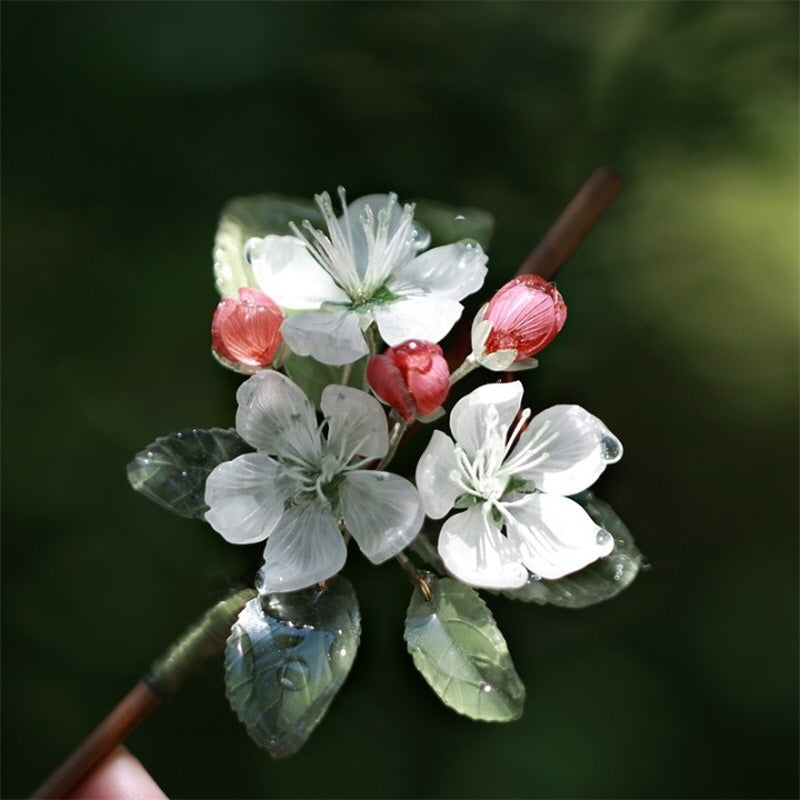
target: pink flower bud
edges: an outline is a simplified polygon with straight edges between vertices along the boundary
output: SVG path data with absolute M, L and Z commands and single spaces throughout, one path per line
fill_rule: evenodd
M 548 345 L 562 328 L 567 316 L 567 307 L 555 286 L 539 276 L 527 274 L 515 278 L 503 286 L 482 310 L 482 318 L 476 321 L 481 328 L 481 333 L 487 337 L 483 342 L 472 342 L 481 345 L 477 354 L 478 358 L 498 352 L 515 353 L 510 363 L 519 362 L 538 353 Z
M 227 297 L 220 301 L 214 313 L 211 326 L 212 352 L 223 365 L 236 371 L 250 374 L 271 365 L 282 340 L 280 329 L 284 316 L 279 307 L 266 295 L 254 289 L 240 287 L 237 298 Z
M 393 407 L 405 422 L 410 422 L 417 416 L 426 417 L 442 405 L 448 394 L 450 385 L 449 369 L 440 346 L 432 342 L 417 340 L 408 340 L 369 360 L 366 370 L 367 379 L 375 394 L 382 400 Z

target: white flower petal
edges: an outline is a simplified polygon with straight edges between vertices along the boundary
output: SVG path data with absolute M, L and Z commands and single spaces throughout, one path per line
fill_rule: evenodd
M 440 533 L 438 549 L 446 567 L 455 577 L 468 585 L 490 589 L 513 589 L 524 585 L 528 578 L 528 572 L 522 564 L 519 549 L 502 534 L 492 519 L 488 504 L 481 504 L 454 516 L 445 522 Z
M 533 573 L 547 579 L 556 579 L 581 569 L 601 557 L 608 555 L 614 548 L 613 537 L 597 525 L 579 505 L 570 499 L 556 495 L 533 493 L 516 503 L 508 504 L 506 508 L 513 520 L 508 522 L 509 538 L 517 543 L 525 566 Z
M 341 461 L 357 454 L 366 458 L 381 458 L 388 451 L 388 433 L 386 416 L 377 400 L 365 392 L 354 388 L 338 385 L 329 385 L 323 390 L 320 403 L 322 412 L 328 421 L 328 445 Z
M 369 350 L 360 330 L 358 315 L 354 312 L 345 310 L 339 311 L 324 311 L 303 313 L 287 318 L 281 326 L 281 332 L 291 350 L 299 355 L 310 356 L 325 364 L 339 366 L 353 362 L 368 354 Z
M 489 370 L 502 372 L 509 371 L 513 369 L 514 362 L 518 355 L 518 351 L 514 349 L 507 349 L 505 350 L 498 350 L 488 354 L 482 355 L 478 355 L 476 359 L 480 365 Z
M 593 484 L 608 464 L 620 460 L 622 453 L 622 444 L 599 419 L 577 405 L 557 405 L 537 414 L 530 422 L 510 456 L 512 461 L 527 448 L 533 455 L 547 453 L 547 458 L 533 467 L 515 471 L 518 476 L 531 481 L 541 491 L 565 495 L 572 495 L 584 490 Z
M 356 470 L 347 474 L 340 487 L 339 493 L 341 512 L 345 526 L 369 560 L 377 564 L 397 554 L 415 538 L 421 527 L 424 515 L 417 490 L 409 481 L 395 474 L 379 471 Z
M 473 320 L 471 328 L 471 341 L 473 353 L 476 357 L 483 353 L 485 343 L 492 330 L 492 324 L 490 320 L 485 319 L 485 313 L 489 303 L 485 303 L 479 310 Z
M 440 519 L 452 508 L 457 498 L 463 493 L 463 489 L 453 480 L 453 474 L 459 472 L 455 456 L 455 447 L 451 438 L 437 430 L 433 434 L 417 465 L 415 479 L 425 512 L 431 519 Z
M 489 258 L 478 244 L 458 242 L 430 249 L 395 269 L 387 287 L 397 294 L 407 294 L 420 290 L 439 299 L 449 299 L 458 301 L 480 289 L 484 281 L 487 271 L 486 264 Z
M 463 308 L 456 300 L 431 297 L 404 297 L 395 301 L 375 306 L 372 312 L 378 327 L 382 339 L 392 347 L 413 338 L 434 342 L 440 341 L 451 329 L 460 316 Z
M 282 468 L 276 461 L 261 453 L 249 453 L 218 465 L 208 476 L 205 489 L 205 502 L 210 508 L 205 515 L 206 521 L 228 541 L 237 544 L 247 544 L 263 540 L 270 535 L 283 514 L 285 500 L 291 492 L 291 482 L 279 478 Z
M 260 593 L 295 591 L 331 577 L 341 570 L 345 563 L 347 552 L 344 541 L 329 505 L 321 500 L 317 499 L 288 508 L 268 540 L 264 553 L 265 563 L 259 573 L 256 586 Z
M 256 282 L 256 287 L 269 296 L 280 306 L 287 309 L 317 309 L 324 302 L 342 302 L 348 300 L 347 296 L 309 252 L 305 244 L 294 236 L 269 235 L 262 238 L 249 239 L 244 249 Z
M 520 407 L 523 391 L 521 382 L 485 384 L 458 401 L 451 412 L 450 419 L 451 430 L 456 441 L 470 458 L 474 457 L 481 447 L 502 432 L 503 441 Z
M 320 447 L 315 411 L 309 400 L 300 388 L 283 374 L 270 370 L 262 370 L 240 385 L 236 395 L 239 406 L 236 416 L 236 430 L 250 444 L 260 450 L 275 455 L 292 456 L 306 462 L 315 460 L 319 455 Z

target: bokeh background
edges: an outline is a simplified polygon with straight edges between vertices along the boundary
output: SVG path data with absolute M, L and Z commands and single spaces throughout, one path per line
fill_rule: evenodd
M 172 638 L 251 567 L 252 552 L 231 547 L 203 524 L 171 516 L 128 488 L 124 465 L 149 441 L 175 429 L 232 424 L 236 379 L 209 357 L 209 319 L 215 304 L 210 253 L 218 213 L 229 197 L 267 191 L 305 197 L 344 183 L 351 197 L 379 190 L 489 209 L 497 219 L 487 289 L 510 276 L 594 166 L 611 162 L 627 176 L 625 189 L 558 279 L 571 311 L 566 328 L 525 380 L 532 407 L 574 401 L 591 409 L 621 437 L 627 453 L 596 488 L 625 519 L 652 566 L 623 596 L 581 613 L 489 600 L 529 693 L 524 718 L 505 727 L 474 723 L 445 710 L 415 672 L 400 637 L 409 586 L 395 565 L 371 568 L 354 556 L 346 569 L 363 606 L 362 646 L 350 678 L 312 739 L 297 756 L 279 763 L 251 744 L 223 697 L 221 661 L 210 664 L 134 733 L 128 743 L 171 797 L 797 797 L 797 782 L 797 187 L 798 5 L 790 2 L 148 3 L 2 3 L 3 159 L 3 797 L 25 796 L 75 746 Z

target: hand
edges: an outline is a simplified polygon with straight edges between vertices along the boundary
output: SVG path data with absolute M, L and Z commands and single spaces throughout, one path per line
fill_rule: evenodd
M 167 797 L 138 760 L 125 747 L 119 746 L 69 795 L 70 800 L 167 800 Z

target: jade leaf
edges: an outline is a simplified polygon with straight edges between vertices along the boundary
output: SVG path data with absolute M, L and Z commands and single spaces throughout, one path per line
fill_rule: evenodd
M 494 228 L 494 219 L 489 212 L 471 208 L 454 208 L 436 201 L 418 200 L 415 204 L 414 218 L 427 228 L 431 235 L 431 242 L 434 247 L 466 239 L 472 239 L 478 242 L 484 249 L 488 248 Z
M 216 234 L 213 253 L 215 282 L 217 289 L 222 296 L 235 296 L 239 288 L 256 285 L 251 269 L 243 254 L 243 246 L 251 237 L 261 237 L 271 234 L 291 236 L 290 222 L 299 226 L 306 219 L 319 228 L 323 221 L 318 208 L 309 201 L 270 195 L 258 195 L 231 199 L 222 210 Z
M 583 608 L 614 597 L 630 585 L 639 572 L 643 558 L 635 544 L 631 533 L 609 504 L 598 499 L 590 493 L 580 502 L 591 518 L 614 537 L 615 547 L 609 555 L 594 562 L 580 571 L 556 580 L 548 580 L 531 577 L 527 583 L 519 589 L 503 593 L 509 598 L 541 604 L 549 604 L 569 608 Z
M 226 645 L 225 662 L 226 693 L 231 706 L 255 742 L 277 758 L 293 754 L 303 745 L 322 718 L 348 674 L 354 660 L 360 637 L 360 616 L 354 589 L 344 577 L 336 576 L 322 588 L 317 586 L 295 592 L 273 594 L 255 598 L 246 605 L 232 629 Z
M 136 455 L 127 468 L 128 480 L 133 488 L 160 505 L 184 517 L 201 518 L 207 509 L 204 498 L 206 480 L 209 474 L 218 464 L 232 459 L 253 449 L 232 429 L 213 428 L 208 430 L 190 429 L 160 437 Z
M 322 391 L 330 384 L 341 384 L 364 390 L 368 388 L 366 383 L 365 372 L 367 357 L 361 359 L 345 368 L 323 364 L 310 357 L 300 356 L 292 353 L 284 365 L 284 369 L 287 375 L 304 391 L 315 407 L 319 408 Z
M 474 590 L 450 578 L 437 579 L 427 574 L 426 578 L 433 595 L 428 602 L 417 587 L 414 591 L 407 613 L 405 628 L 405 640 L 416 667 L 434 691 L 447 706 L 471 718 L 486 721 L 511 721 L 519 718 L 523 710 L 525 689 L 514 668 L 506 643 L 485 603 Z

